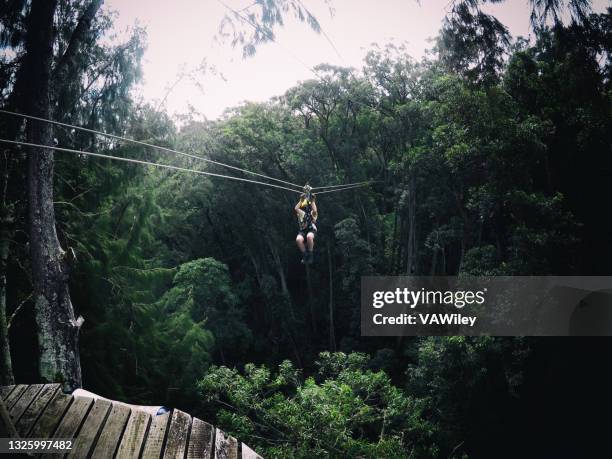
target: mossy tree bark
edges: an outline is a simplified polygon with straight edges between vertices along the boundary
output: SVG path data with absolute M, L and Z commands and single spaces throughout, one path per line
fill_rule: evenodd
M 30 245 L 32 261 L 32 276 L 36 322 L 38 330 L 39 370 L 41 378 L 46 381 L 62 381 L 65 390 L 81 387 L 81 371 L 78 347 L 78 336 L 82 318 L 76 319 L 69 294 L 66 258 L 58 240 L 53 202 L 53 184 L 54 156 L 52 150 L 41 148 L 31 148 L 29 154 L 28 172 L 30 231 Z M 26 51 L 21 74 L 26 81 L 27 93 L 23 94 L 22 102 L 24 111 L 37 117 L 50 118 L 50 88 L 53 45 L 53 19 L 58 0 L 34 0 L 32 4 L 28 20 L 28 35 L 26 41 Z M 28 142 L 43 145 L 50 145 L 52 141 L 52 127 L 49 123 L 27 122 L 26 137 Z
M 0 231 L 0 384 L 5 385 L 9 385 L 14 384 L 14 378 L 13 374 L 7 325 L 6 306 L 6 288 L 7 282 L 6 275 L 6 271 L 9 249 L 9 240 L 4 237 L 5 230 Z M 3 228 L 5 224 L 3 220 L 2 224 Z
M 13 212 L 13 206 L 9 206 L 7 202 L 8 172 L 7 164 L 5 163 L 1 181 L 2 185 L 2 192 L 0 206 L 0 384 L 5 385 L 9 385 L 14 384 L 14 380 L 11 357 L 7 321 L 6 297 L 7 293 L 7 267 L 10 250 L 10 242 L 12 238 L 14 217 Z

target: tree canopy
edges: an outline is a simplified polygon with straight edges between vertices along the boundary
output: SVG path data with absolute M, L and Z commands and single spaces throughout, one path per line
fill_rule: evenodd
M 134 97 L 134 85 L 142 78 L 140 66 L 147 40 L 145 31 L 136 27 L 124 41 L 111 40 L 114 16 L 95 1 L 59 0 L 52 19 L 49 104 L 51 118 L 183 151 L 294 183 L 339 184 L 373 180 L 369 186 L 318 196 L 319 215 L 314 264 L 306 271 L 295 248 L 296 222 L 292 212 L 297 195 L 278 189 L 83 156 L 55 154 L 52 187 L 57 236 L 63 255 L 63 275 L 76 313 L 85 317 L 79 340 L 84 387 L 101 395 L 134 403 L 176 406 L 215 422 L 268 457 L 499 457 L 531 451 L 520 440 L 507 447 L 509 435 L 525 434 L 535 396 L 550 389 L 550 404 L 581 378 L 567 376 L 558 348 L 575 364 L 587 354 L 608 350 L 609 344 L 563 343 L 534 339 L 479 337 L 363 338 L 359 328 L 360 278 L 368 275 L 606 275 L 612 250 L 610 223 L 603 217 L 612 165 L 610 49 L 611 11 L 590 14 L 585 1 L 532 1 L 534 40 L 511 37 L 502 22 L 482 12 L 482 1 L 456 1 L 443 25 L 432 56 L 415 61 L 401 45 L 371 46 L 360 69 L 320 64 L 316 76 L 263 103 L 244 102 L 213 122 L 188 113 L 177 123 L 162 109 Z M 36 316 L 28 195 L 28 156 L 23 149 L 2 146 L 0 329 L 3 333 L 2 382 L 39 380 Z M 27 55 L 28 20 L 34 2 L 9 1 L 0 11 L 0 106 L 13 110 L 27 89 L 20 77 Z M 257 25 L 254 29 L 229 12 L 221 31 L 248 56 L 292 15 L 318 32 L 321 25 L 301 1 L 258 1 L 241 14 Z M 63 146 L 219 173 L 228 171 L 220 166 L 55 126 L 47 137 Z M 26 139 L 22 123 L 0 116 L 1 138 Z M 552 438 L 562 422 L 553 419 L 542 435 Z

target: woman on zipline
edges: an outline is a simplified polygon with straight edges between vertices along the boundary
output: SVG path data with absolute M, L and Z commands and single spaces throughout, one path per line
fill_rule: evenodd
M 314 195 L 312 194 L 310 186 L 304 188 L 305 192 L 301 194 L 300 199 L 294 208 L 295 213 L 298 219 L 300 229 L 296 238 L 297 245 L 303 256 L 301 262 L 304 264 L 311 264 L 313 260 L 314 240 L 317 229 L 316 224 L 318 213 Z

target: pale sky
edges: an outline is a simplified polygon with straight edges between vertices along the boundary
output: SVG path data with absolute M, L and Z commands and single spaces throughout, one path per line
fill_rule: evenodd
M 183 69 L 195 69 L 204 59 L 222 73 L 226 80 L 210 73 L 198 77 L 198 84 L 188 79 L 181 80 L 168 96 L 165 105 L 169 113 L 173 115 L 187 112 L 189 105 L 210 119 L 217 119 L 226 108 L 238 105 L 244 101 L 264 101 L 275 95 L 280 95 L 300 81 L 314 78 L 313 74 L 292 56 L 312 67 L 320 63 L 327 63 L 360 68 L 366 53 L 372 43 L 383 45 L 389 42 L 406 43 L 409 54 L 418 60 L 431 45 L 427 40 L 436 36 L 449 5 L 450 0 L 422 0 L 420 5 L 414 0 L 331 0 L 335 12 L 332 18 L 324 0 L 302 0 L 318 19 L 322 27 L 340 53 L 341 59 L 322 34 L 317 36 L 307 25 L 289 18 L 284 27 L 277 30 L 276 39 L 281 46 L 271 43 L 260 45 L 254 57 L 243 59 L 240 48 L 233 49 L 229 43 L 219 43 L 214 40 L 220 23 L 227 10 L 216 0 L 106 0 L 105 7 L 118 11 L 115 29 L 121 32 L 136 22 L 147 29 L 148 45 L 143 61 L 144 81 L 136 91 L 147 101 L 158 104 Z M 513 36 L 529 36 L 529 14 L 526 0 L 508 0 L 503 3 L 487 7 L 486 11 L 491 12 L 508 27 Z M 252 4 L 254 0 L 223 0 L 227 4 L 238 11 Z M 604 11 L 610 0 L 593 0 L 594 11 Z

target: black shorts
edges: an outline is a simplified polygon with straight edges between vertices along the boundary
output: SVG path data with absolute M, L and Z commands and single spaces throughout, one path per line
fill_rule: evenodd
M 316 236 L 317 229 L 315 228 L 317 227 L 310 226 L 309 227 L 302 229 L 298 232 L 298 235 L 301 235 L 305 240 L 306 238 L 308 233 L 312 233 Z

